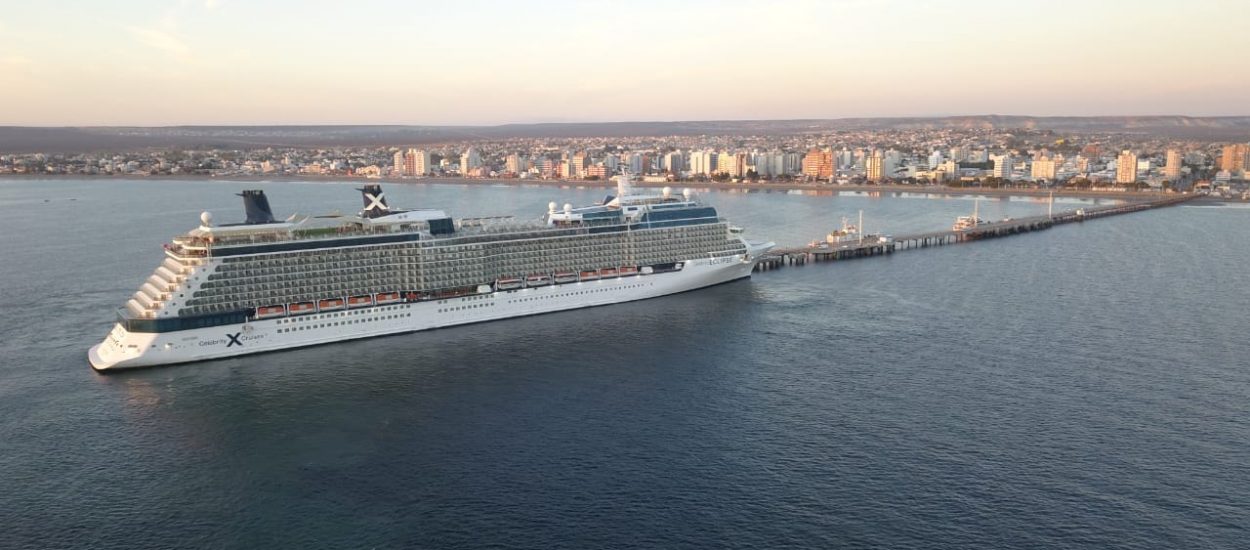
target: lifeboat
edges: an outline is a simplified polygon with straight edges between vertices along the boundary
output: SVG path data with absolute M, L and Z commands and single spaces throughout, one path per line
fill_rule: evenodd
M 654 273 L 654 271 L 653 267 L 649 266 L 645 266 L 641 267 L 640 272 L 643 275 L 650 275 Z
M 375 296 L 375 303 L 379 305 L 395 303 L 401 301 L 401 296 L 399 292 L 391 292 L 389 293 L 380 293 Z
M 620 276 L 630 276 L 635 275 L 639 272 L 636 266 L 621 266 L 618 271 Z
M 286 314 L 286 308 L 282 305 L 276 305 L 272 306 L 263 306 L 256 309 L 255 317 L 258 319 L 264 319 L 283 316 Z
M 573 272 L 556 272 L 554 275 L 554 280 L 556 284 L 562 284 L 576 282 L 578 279 L 578 275 Z
M 288 309 L 291 315 L 306 313 L 310 313 L 316 311 L 316 307 L 313 302 L 303 302 L 297 303 L 290 304 Z
M 525 281 L 526 287 L 537 287 L 546 286 L 551 284 L 551 280 L 550 276 L 541 274 L 527 276 Z
M 327 311 L 340 310 L 344 308 L 344 300 L 341 298 L 335 298 L 331 299 L 325 299 L 318 301 L 318 311 Z
M 599 275 L 597 271 L 592 270 L 590 271 L 581 271 L 578 276 L 580 281 L 586 281 L 595 280 L 599 279 Z
M 362 296 L 353 296 L 348 298 L 347 304 L 349 308 L 367 307 L 373 305 L 373 300 L 371 295 L 364 295 Z
M 617 268 L 604 268 L 599 270 L 600 278 L 608 278 L 617 277 Z
M 404 299 L 409 302 L 414 302 L 423 300 L 425 298 L 424 294 L 412 291 L 404 293 Z
M 496 281 L 496 290 L 511 290 L 521 288 L 521 280 L 518 278 L 501 278 Z

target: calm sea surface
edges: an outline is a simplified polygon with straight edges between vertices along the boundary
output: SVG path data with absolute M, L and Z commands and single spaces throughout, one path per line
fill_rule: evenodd
M 383 548 L 398 547 L 523 548 L 834 548 L 1247 548 L 1250 517 L 1250 208 L 1180 207 L 1099 220 L 1006 239 L 762 273 L 749 280 L 657 300 L 102 377 L 87 367 L 85 352 L 109 331 L 112 314 L 161 261 L 161 243 L 194 225 L 204 208 L 224 222 L 242 217 L 239 189 L 264 187 L 278 215 L 361 208 L 350 184 L 0 180 L 0 548 Z M 863 209 L 869 230 L 895 234 L 944 228 L 974 207 L 971 198 L 708 193 L 703 196 L 752 236 L 791 245 L 807 243 Z M 392 206 L 445 208 L 456 215 L 540 215 L 548 201 L 591 203 L 607 191 L 393 184 L 386 187 Z M 979 203 L 983 219 L 1044 213 L 1043 201 L 987 199 Z

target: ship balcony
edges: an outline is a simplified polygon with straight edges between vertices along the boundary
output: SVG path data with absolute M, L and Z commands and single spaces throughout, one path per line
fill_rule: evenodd
M 125 310 L 135 317 L 154 317 L 156 313 L 147 311 L 140 303 L 133 299 L 126 301 Z
M 166 280 L 157 275 L 152 276 L 144 283 L 150 285 L 159 292 L 171 292 L 177 289 L 177 285 L 174 283 Z
M 163 266 L 159 266 L 156 271 L 164 279 L 175 285 L 185 281 L 186 277 L 185 275 L 177 273 Z
M 166 245 L 164 251 L 168 258 L 181 262 L 196 261 L 200 258 L 208 257 L 208 250 L 200 250 L 179 246 L 172 246 Z
M 163 303 L 162 301 L 154 299 L 143 292 L 136 292 L 132 298 L 146 310 L 151 309 L 159 309 Z
M 164 301 L 169 299 L 171 293 L 162 291 L 148 283 L 146 283 L 140 287 L 140 291 L 154 300 L 159 301 Z

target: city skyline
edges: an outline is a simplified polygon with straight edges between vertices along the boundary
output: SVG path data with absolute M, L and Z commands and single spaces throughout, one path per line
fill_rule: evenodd
M 529 7 L 487 1 L 413 5 L 387 1 L 348 5 L 332 2 L 247 4 L 229 0 L 163 2 L 145 0 L 110 6 L 14 4 L 0 14 L 0 68 L 10 83 L 0 90 L 0 125 L 435 124 L 461 125 L 639 120 L 730 120 L 942 116 L 990 113 L 1041 116 L 1147 115 L 1241 116 L 1250 74 L 1238 69 L 1238 52 L 1250 49 L 1250 38 L 1238 28 L 1250 8 L 1230 0 L 1201 0 L 1178 7 L 1116 2 L 917 2 L 913 0 L 813 2 L 644 2 L 625 5 L 564 1 Z

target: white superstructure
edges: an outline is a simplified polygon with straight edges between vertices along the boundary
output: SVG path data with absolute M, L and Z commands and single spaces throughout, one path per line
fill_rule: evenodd
M 90 364 L 100 370 L 179 363 L 637 300 L 693 290 L 750 276 L 759 255 L 773 243 L 749 244 L 708 206 L 703 205 L 690 194 L 633 195 L 624 177 L 617 194 L 600 205 L 578 208 L 553 204 L 542 221 L 522 222 L 509 218 L 470 218 L 455 220 L 438 210 L 391 211 L 378 186 L 365 186 L 365 210 L 357 216 L 292 216 L 284 221 L 274 220 L 263 192 L 243 192 L 249 220 L 241 225 L 214 226 L 211 215 L 201 215 L 202 225 L 166 245 L 166 260 L 125 305 L 107 339 L 89 350 Z

